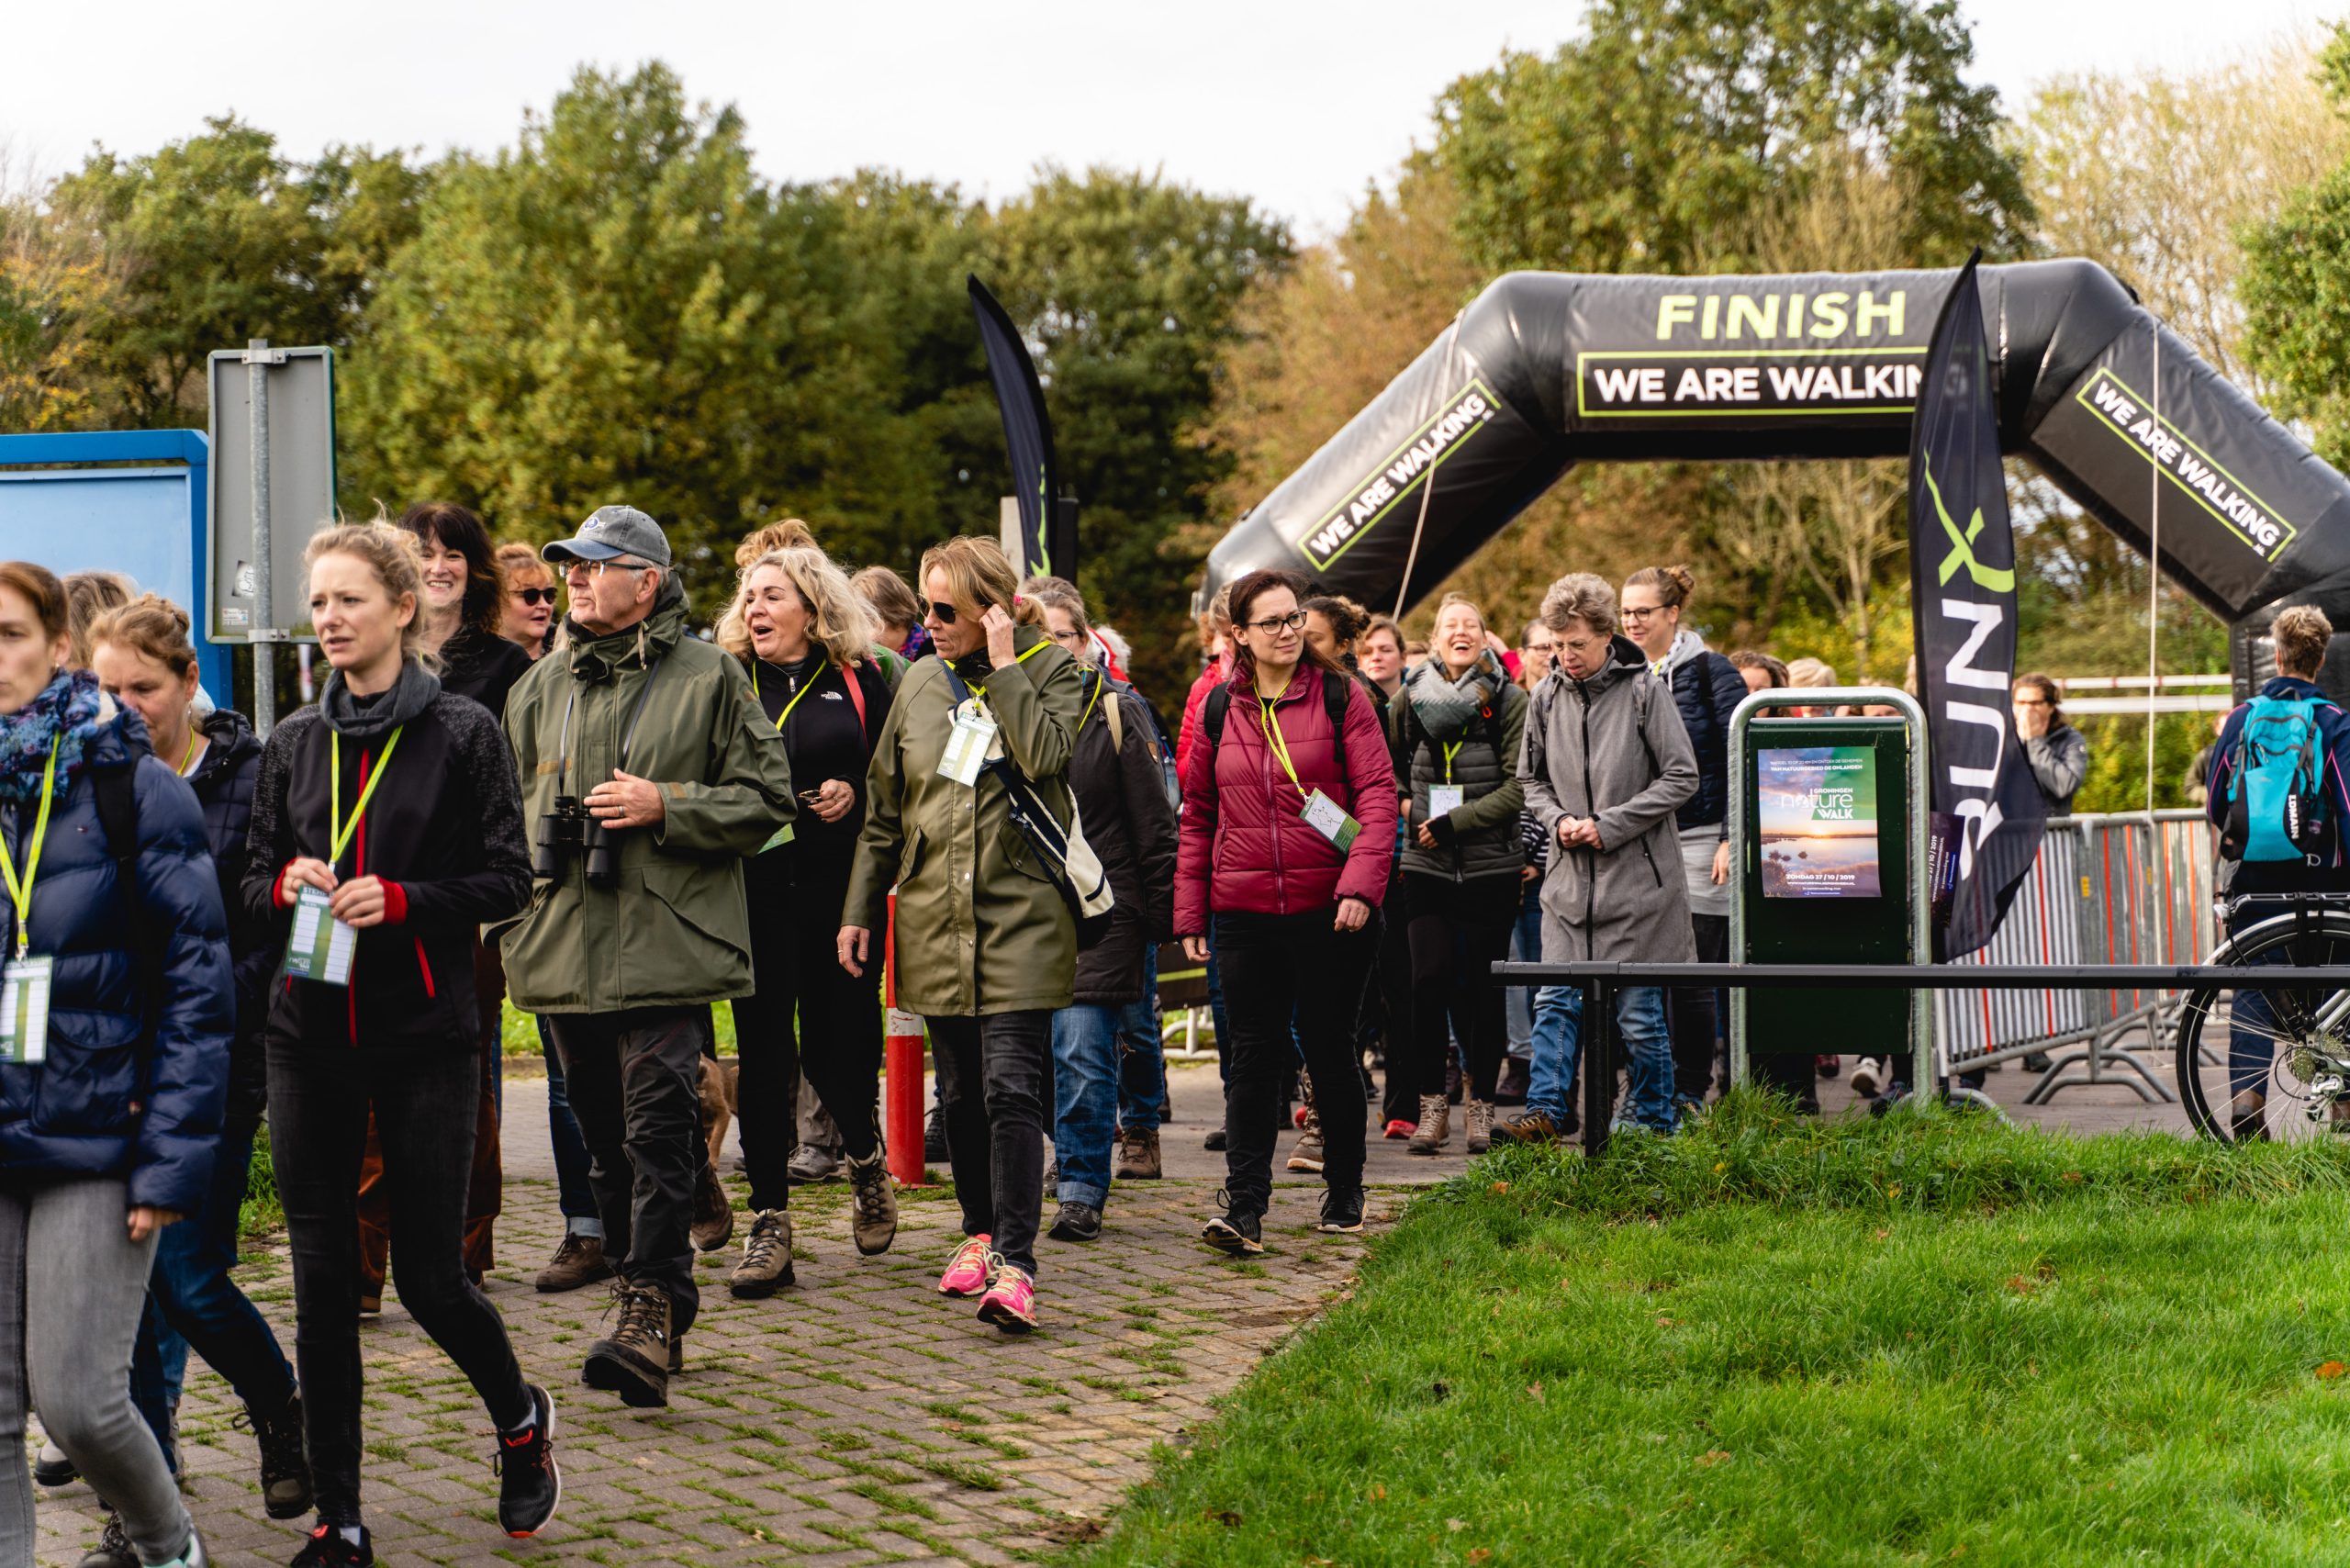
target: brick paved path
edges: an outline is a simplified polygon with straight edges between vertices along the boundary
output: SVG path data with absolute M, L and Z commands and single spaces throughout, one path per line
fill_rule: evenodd
M 1173 1180 L 1119 1186 L 1103 1241 L 1088 1248 L 1040 1242 L 1042 1333 L 1011 1341 L 931 1288 L 958 1234 L 953 1203 L 935 1189 L 907 1195 L 897 1249 L 861 1261 L 848 1240 L 845 1190 L 836 1184 L 795 1194 L 799 1285 L 765 1303 L 734 1303 L 722 1283 L 739 1251 L 730 1245 L 700 1265 L 704 1306 L 666 1412 L 637 1413 L 576 1383 L 577 1364 L 599 1328 L 602 1290 L 540 1297 L 529 1282 L 560 1238 L 540 1081 L 509 1080 L 506 1208 L 489 1293 L 506 1316 L 527 1373 L 554 1390 L 565 1492 L 556 1523 L 536 1541 L 511 1541 L 498 1532 L 487 1420 L 468 1386 L 397 1306 L 396 1272 L 383 1318 L 362 1328 L 368 1376 L 366 1507 L 379 1558 L 393 1562 L 1002 1562 L 1090 1533 L 1147 1470 L 1151 1447 L 1208 1419 L 1213 1402 L 1349 1278 L 1364 1243 L 1312 1231 L 1319 1189 L 1310 1177 L 1278 1189 L 1262 1262 L 1220 1260 L 1196 1243 L 1222 1157 L 1199 1154 L 1199 1133 L 1220 1103 L 1211 1069 L 1176 1073 L 1177 1124 L 1167 1135 Z M 193 1361 L 181 1424 L 192 1509 L 220 1563 L 285 1563 L 299 1546 L 299 1525 L 269 1522 L 259 1508 L 250 1439 L 227 1425 L 234 1406 L 221 1382 Z M 80 1484 L 41 1495 L 41 1562 L 72 1565 L 95 1540 L 100 1516 Z M 241 1276 L 291 1349 L 291 1282 L 282 1249 L 252 1253 Z M 1373 1143 L 1371 1182 L 1428 1181 L 1459 1170 L 1459 1159 L 1405 1161 L 1397 1144 Z M 1372 1222 L 1391 1219 L 1404 1194 L 1374 1192 Z

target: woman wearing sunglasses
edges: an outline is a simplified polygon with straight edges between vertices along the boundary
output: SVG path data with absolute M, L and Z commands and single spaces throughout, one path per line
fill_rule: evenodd
M 1070 908 L 1013 816 L 1013 790 L 1024 789 L 1065 833 L 1076 814 L 1066 775 L 1085 706 L 1079 663 L 1046 635 L 1039 604 L 1018 597 L 1011 566 L 994 542 L 965 536 L 932 548 L 920 562 L 926 628 L 940 657 L 916 662 L 905 676 L 872 750 L 863 825 L 837 936 L 838 959 L 851 975 L 867 976 L 879 958 L 892 881 L 898 886 L 897 1005 L 927 1020 L 937 1067 L 943 1114 L 965 1238 L 938 1284 L 943 1294 L 983 1297 L 978 1316 L 1012 1334 L 1035 1327 L 1034 1249 L 1042 1210 L 1044 1110 L 1051 1066 L 1051 1014 L 1072 1004 L 1078 938 Z
M 513 541 L 498 546 L 493 558 L 502 587 L 499 634 L 520 647 L 533 663 L 546 652 L 551 642 L 555 612 L 556 582 L 550 569 L 538 556 L 536 545 Z

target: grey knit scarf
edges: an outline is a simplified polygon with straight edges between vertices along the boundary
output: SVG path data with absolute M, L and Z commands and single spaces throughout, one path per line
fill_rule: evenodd
M 1478 660 L 1457 680 L 1448 678 L 1441 660 L 1433 655 L 1413 669 L 1406 683 L 1413 721 L 1428 736 L 1440 742 L 1452 740 L 1466 732 L 1476 720 L 1481 710 L 1496 702 L 1507 678 L 1489 648 L 1480 653 Z

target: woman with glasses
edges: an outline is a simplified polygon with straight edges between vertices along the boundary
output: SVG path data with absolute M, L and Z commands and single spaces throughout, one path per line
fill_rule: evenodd
M 533 663 L 545 654 L 552 641 L 557 588 L 553 573 L 538 556 L 536 546 L 518 541 L 498 545 L 493 558 L 503 589 L 499 634 L 518 645 Z
M 2065 718 L 2061 708 L 2061 692 L 2053 678 L 2035 672 L 2021 677 L 2014 685 L 2011 702 L 2018 736 L 2023 743 L 2027 760 L 2051 816 L 2067 815 L 2087 772 L 2088 758 L 2086 739 Z
M 921 564 L 928 634 L 939 657 L 919 661 L 906 673 L 876 743 L 866 781 L 866 812 L 837 934 L 836 960 L 854 977 L 870 976 L 888 926 L 890 885 L 897 885 L 897 1003 L 928 1023 L 965 1238 L 937 1284 L 944 1295 L 981 1298 L 979 1317 L 1013 1334 L 1035 1327 L 1035 1246 L 1041 1215 L 1052 1014 L 1072 1004 L 1078 947 L 1073 912 L 1013 814 L 1014 795 L 1066 833 L 1075 811 L 1066 777 L 1086 696 L 1079 664 L 1043 632 L 1041 606 L 1018 595 L 1012 567 L 994 542 L 963 536 L 927 550 Z
M 1306 641 L 1301 576 L 1259 570 L 1239 578 L 1230 595 L 1235 659 L 1232 678 L 1203 703 L 1185 778 L 1177 868 L 1176 929 L 1191 959 L 1205 960 L 1212 930 L 1232 1025 L 1225 1122 L 1229 1139 L 1225 1213 L 1207 1220 L 1202 1235 L 1211 1247 L 1237 1257 L 1261 1253 L 1282 1073 L 1302 1051 L 1324 1118 L 1322 1231 L 1357 1231 L 1362 1224 L 1363 1117 L 1339 1113 L 1360 1089 L 1353 1055 L 1355 1015 L 1376 943 L 1367 929 L 1385 893 L 1398 797 L 1386 740 L 1369 697 Z

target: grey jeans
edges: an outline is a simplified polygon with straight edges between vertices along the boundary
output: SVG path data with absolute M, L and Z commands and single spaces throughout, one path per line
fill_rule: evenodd
M 155 1237 L 137 1245 L 129 1240 L 127 1183 L 118 1177 L 0 1187 L 0 1568 L 32 1568 L 37 1538 L 33 1492 L 24 1450 L 28 1404 L 40 1411 L 45 1429 L 97 1494 L 120 1513 L 125 1531 L 144 1562 L 169 1562 L 185 1548 L 193 1526 L 151 1431 L 136 1412 L 129 1395 L 129 1370 L 156 1246 Z

